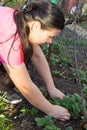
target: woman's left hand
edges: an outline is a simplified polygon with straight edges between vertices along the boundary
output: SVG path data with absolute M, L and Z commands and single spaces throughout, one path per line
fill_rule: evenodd
M 50 96 L 53 98 L 58 98 L 63 99 L 63 98 L 65 95 L 59 90 L 55 87 L 50 90 L 49 91 Z

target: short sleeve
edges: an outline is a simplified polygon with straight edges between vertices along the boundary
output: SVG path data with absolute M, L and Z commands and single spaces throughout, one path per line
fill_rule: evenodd
M 2 51 L 1 56 L 1 61 L 6 64 L 15 65 L 19 65 L 23 63 L 24 61 L 24 56 L 22 48 L 22 44 L 20 42 L 20 37 L 19 39 L 18 34 L 15 39 L 14 41 L 14 37 L 13 37 L 9 40 L 1 45 L 1 53 Z
M 24 61 L 24 59 L 22 47 L 18 33 L 17 33 L 15 38 L 15 35 L 17 28 L 13 17 L 14 9 L 7 7 L 0 7 L 0 62 L 7 63 L 5 64 L 17 65 L 22 64 Z

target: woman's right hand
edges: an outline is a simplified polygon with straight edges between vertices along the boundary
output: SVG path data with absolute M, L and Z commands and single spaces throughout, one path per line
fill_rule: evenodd
M 63 121 L 69 120 L 70 119 L 70 115 L 67 109 L 63 107 L 57 105 L 53 105 L 53 106 L 49 114 L 50 115 L 55 118 L 58 119 L 62 120 Z

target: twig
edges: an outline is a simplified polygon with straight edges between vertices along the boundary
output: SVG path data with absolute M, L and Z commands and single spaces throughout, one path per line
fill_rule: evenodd
M 64 71 L 59 75 L 61 76 L 68 71 L 66 70 Z

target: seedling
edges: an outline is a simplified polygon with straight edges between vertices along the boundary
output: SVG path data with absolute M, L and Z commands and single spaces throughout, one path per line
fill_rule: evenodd
M 24 116 L 28 114 L 29 113 L 29 109 L 25 107 L 24 107 L 19 111 L 21 112 L 20 115 L 21 117 L 21 115 Z
M 35 119 L 37 126 L 43 127 L 44 129 L 45 130 L 60 130 L 60 128 L 57 128 L 54 123 L 51 117 L 52 116 L 47 116 L 49 115 L 46 116 L 41 118 L 37 117 Z
M 34 115 L 38 114 L 39 110 L 38 112 L 38 108 L 37 110 L 34 106 L 31 110 L 28 111 L 33 115 Z

